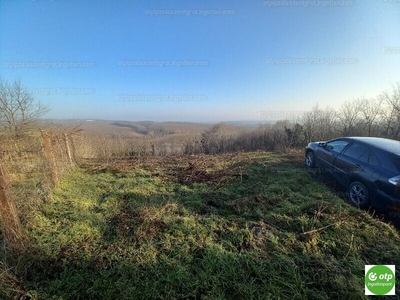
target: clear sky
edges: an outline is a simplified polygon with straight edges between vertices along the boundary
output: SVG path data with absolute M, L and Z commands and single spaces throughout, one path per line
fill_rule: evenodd
M 345 1 L 245 1 L 241 0 L 219 1 L 165 1 L 17 0 L 0 0 L 0 76 L 7 81 L 18 79 L 29 89 L 37 100 L 50 107 L 50 112 L 44 118 L 214 122 L 233 120 L 260 120 L 308 110 L 317 103 L 323 108 L 327 106 L 338 107 L 342 102 L 362 97 L 373 97 L 384 91 L 390 91 L 393 84 L 400 81 L 400 1 L 391 0 Z

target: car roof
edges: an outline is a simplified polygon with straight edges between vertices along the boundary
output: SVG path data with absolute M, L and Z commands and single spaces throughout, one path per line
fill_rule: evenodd
M 367 144 L 375 147 L 395 154 L 400 155 L 400 141 L 383 138 L 371 137 L 349 137 L 349 139 L 355 140 L 366 143 Z

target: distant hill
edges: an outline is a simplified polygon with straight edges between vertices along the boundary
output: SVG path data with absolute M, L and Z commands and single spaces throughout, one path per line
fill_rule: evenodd
M 47 127 L 48 126 L 55 127 L 70 128 L 78 126 L 87 133 L 98 133 L 114 135 L 123 135 L 137 137 L 151 135 L 163 136 L 168 135 L 198 135 L 213 126 L 216 123 L 201 123 L 181 122 L 169 121 L 165 122 L 143 121 L 104 120 L 90 119 L 76 119 L 68 120 L 49 119 L 45 120 L 41 120 L 41 126 Z M 273 121 L 267 121 L 263 122 L 255 121 L 228 121 L 223 123 L 232 126 L 237 127 L 246 131 L 260 126 L 264 124 L 273 124 Z
M 213 124 L 182 122 L 164 122 L 142 121 L 131 121 L 109 120 L 98 120 L 94 119 L 82 120 L 65 120 L 49 119 L 47 120 L 41 120 L 41 126 L 48 126 L 65 128 L 78 126 L 83 129 L 87 133 L 92 133 L 115 134 L 137 136 L 143 136 L 153 134 L 159 135 L 182 134 L 196 135 L 211 127 Z
M 277 121 L 228 121 L 223 123 L 236 126 L 241 126 L 257 128 L 258 127 L 261 125 L 269 124 L 273 124 Z

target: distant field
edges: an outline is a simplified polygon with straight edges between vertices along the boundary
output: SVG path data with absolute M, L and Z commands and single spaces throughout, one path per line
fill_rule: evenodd
M 44 123 L 65 127 L 70 127 L 79 126 L 87 133 L 115 134 L 137 136 L 142 136 L 145 134 L 134 131 L 134 128 L 140 126 L 144 123 L 153 124 L 153 126 L 157 126 L 165 128 L 165 130 L 180 134 L 196 135 L 201 133 L 205 130 L 210 128 L 213 124 L 206 124 L 182 122 L 147 122 L 143 121 L 139 122 L 121 121 L 95 120 L 49 120 Z M 120 122 L 119 126 L 114 123 Z
M 211 128 L 214 124 L 182 122 L 163 122 L 141 121 L 134 122 L 130 121 L 90 120 L 47 120 L 42 122 L 42 124 L 51 125 L 58 127 L 70 128 L 72 127 L 79 126 L 85 133 L 89 133 L 112 135 L 119 135 L 137 137 L 143 137 L 151 131 L 162 130 L 162 135 L 191 136 L 195 136 L 199 135 L 206 130 Z M 254 123 L 241 123 L 239 122 L 230 124 L 228 121 L 227 125 L 236 130 L 241 131 L 250 131 L 257 127 L 258 125 Z
M 325 185 L 311 177 L 303 167 L 302 153 L 281 154 L 262 152 L 222 155 L 151 158 L 144 162 L 131 159 L 118 161 L 107 168 L 91 160 L 72 172 L 59 183 L 52 196 L 26 225 L 33 247 L 25 259 L 29 267 L 22 283 L 25 291 L 34 299 L 329 299 L 368 299 L 364 294 L 364 264 L 400 264 L 400 237 L 395 228 L 349 205 L 336 195 Z M 3 289 L 0 293 L 11 295 L 11 291 Z

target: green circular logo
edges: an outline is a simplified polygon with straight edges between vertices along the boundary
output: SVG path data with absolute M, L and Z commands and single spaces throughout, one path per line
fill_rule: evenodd
M 390 292 L 393 288 L 395 284 L 395 276 L 392 270 L 386 266 L 382 265 L 377 265 L 368 270 L 365 276 L 365 284 L 367 289 L 372 293 L 376 295 L 384 295 Z

